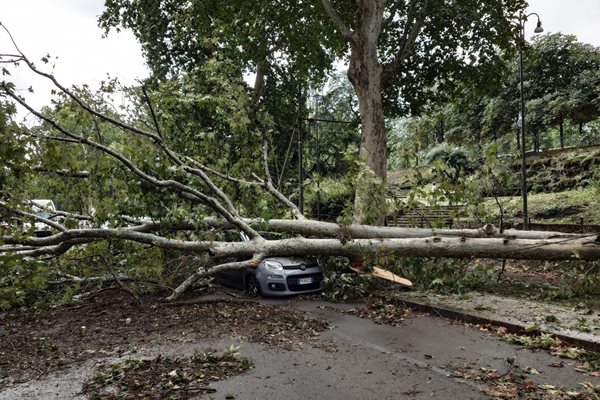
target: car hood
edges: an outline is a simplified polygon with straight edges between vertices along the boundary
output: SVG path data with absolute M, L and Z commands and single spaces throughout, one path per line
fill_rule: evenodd
M 279 263 L 283 265 L 295 265 L 304 264 L 308 265 L 312 264 L 311 262 L 305 259 L 296 257 L 269 257 L 264 260 L 267 261 L 274 261 Z

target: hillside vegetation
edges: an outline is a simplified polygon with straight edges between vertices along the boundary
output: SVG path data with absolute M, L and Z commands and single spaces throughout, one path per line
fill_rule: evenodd
M 528 210 L 532 222 L 545 223 L 574 224 L 580 224 L 582 219 L 585 224 L 600 224 L 600 194 L 596 188 L 584 188 L 582 189 L 570 190 L 553 193 L 543 193 L 533 194 L 528 196 Z M 519 219 L 522 215 L 522 200 L 521 196 L 500 197 L 499 199 L 509 219 Z M 488 199 L 486 202 L 486 208 L 494 215 L 499 215 L 498 208 L 494 199 Z
M 586 187 L 590 184 L 596 170 L 600 165 L 600 146 L 596 146 L 587 148 L 554 150 L 534 155 L 528 155 L 528 180 L 531 193 L 547 193 L 558 192 L 578 188 L 582 188 Z M 512 165 L 516 175 L 520 174 L 520 165 Z
M 576 224 L 600 224 L 600 194 L 594 181 L 598 180 L 600 165 L 600 147 L 558 149 L 536 154 L 529 154 L 527 158 L 529 197 L 529 214 L 532 222 L 543 223 Z M 508 181 L 504 184 L 494 186 L 493 190 L 504 209 L 505 222 L 519 222 L 522 217 L 522 200 L 520 192 L 521 177 L 520 172 L 520 159 L 506 158 L 510 161 Z M 424 166 L 417 168 L 409 168 L 388 172 L 388 188 L 390 197 L 406 197 L 411 189 L 421 185 L 429 186 L 436 181 L 434 167 Z M 494 221 L 499 221 L 499 208 L 489 189 L 481 188 L 486 198 L 485 208 Z M 483 164 L 483 161 L 474 161 L 470 174 L 463 179 L 478 182 L 478 172 Z

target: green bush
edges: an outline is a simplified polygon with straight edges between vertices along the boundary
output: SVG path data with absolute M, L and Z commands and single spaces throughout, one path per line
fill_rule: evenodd
M 0 262 L 0 310 L 6 310 L 18 307 L 27 306 L 43 302 L 39 295 L 41 293 L 47 289 L 47 282 L 51 274 L 50 265 L 41 261 L 27 258 L 14 256 L 15 257 L 4 257 Z
M 389 270 L 412 281 L 415 289 L 422 290 L 433 290 L 440 293 L 462 293 L 470 289 L 476 288 L 481 289 L 495 282 L 495 276 L 493 268 L 487 265 L 480 265 L 470 266 L 470 261 L 449 259 L 427 258 L 399 258 Z
M 345 212 L 343 211 L 352 204 L 354 199 L 354 193 L 350 186 L 346 184 L 343 180 L 338 180 L 330 178 L 320 178 L 318 177 L 313 180 L 309 181 L 306 186 L 305 201 L 305 205 L 311 217 L 314 218 L 320 217 L 321 220 L 327 220 L 334 221 Z
M 430 165 L 435 165 L 436 163 L 443 162 L 448 167 L 449 167 L 446 173 L 448 178 L 454 183 L 457 183 L 460 177 L 471 172 L 475 169 L 475 164 L 469 158 L 466 151 L 464 149 L 451 147 L 444 145 L 432 149 L 426 157 L 427 161 Z

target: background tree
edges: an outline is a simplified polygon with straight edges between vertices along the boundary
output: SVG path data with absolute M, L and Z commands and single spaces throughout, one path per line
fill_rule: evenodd
M 537 131 L 546 130 L 553 126 L 559 125 L 560 146 L 564 147 L 564 123 L 568 119 L 580 126 L 599 117 L 600 113 L 598 106 L 598 88 L 600 65 L 600 48 L 584 43 L 578 42 L 575 36 L 557 33 L 535 37 L 528 53 L 525 68 L 525 79 L 527 88 L 526 98 L 530 99 L 527 105 L 532 113 L 530 123 L 537 127 Z M 540 146 L 534 146 L 536 152 Z
M 564 146 L 566 129 L 573 131 L 569 139 L 570 143 L 577 145 L 597 144 L 598 133 L 595 124 L 585 125 L 598 119 L 600 69 L 598 48 L 577 41 L 574 36 L 559 33 L 536 37 L 531 45 L 525 49 L 524 80 L 528 141 L 527 146 L 537 152 L 542 145 L 546 148 Z M 424 107 L 419 114 L 414 116 L 409 124 L 411 134 L 430 146 L 438 142 L 443 125 L 444 139 L 447 144 L 466 147 L 479 147 L 498 140 L 507 143 L 506 138 L 512 138 L 512 146 L 503 146 L 502 152 L 507 153 L 518 151 L 520 140 L 516 117 L 519 109 L 519 81 L 517 59 L 508 61 L 500 80 L 490 87 L 487 93 L 481 96 L 468 85 L 462 85 L 452 98 L 439 102 L 431 102 Z
M 360 155 L 379 178 L 385 178 L 387 154 L 384 115 L 398 115 L 409 110 L 416 111 L 432 94 L 450 92 L 457 82 L 464 78 L 476 85 L 483 82 L 483 77 L 493 81 L 503 67 L 503 57 L 514 48 L 515 40 L 518 36 L 518 26 L 515 19 L 525 6 L 525 1 L 495 2 L 461 1 L 441 4 L 434 1 L 420 1 L 416 0 L 389 2 L 384 0 L 356 2 L 354 6 L 344 2 L 333 2 L 322 0 L 325 10 L 351 49 L 348 75 L 357 94 L 361 118 L 361 140 Z M 366 198 L 372 188 L 367 184 L 358 191 L 356 201 L 358 220 L 362 220 L 360 211 L 369 207 Z M 424 90 L 431 87 L 437 87 L 435 91 Z
M 293 1 L 275 2 L 263 0 L 257 2 L 200 0 L 189 1 L 185 0 L 117 0 L 106 2 L 106 9 L 99 19 L 100 26 L 109 31 L 112 27 L 131 29 L 139 40 L 152 73 L 148 87 L 159 84 L 179 86 L 179 79 L 185 75 L 188 108 L 183 115 L 177 116 L 173 107 L 164 113 L 157 109 L 158 119 L 167 114 L 191 127 L 207 123 L 205 115 L 191 103 L 194 95 L 198 101 L 205 93 L 201 91 L 193 92 L 210 83 L 192 81 L 204 78 L 196 71 L 209 69 L 211 65 L 228 65 L 221 77 L 243 86 L 250 97 L 246 105 L 254 111 L 247 115 L 249 125 L 264 132 L 268 136 L 271 152 L 279 158 L 270 158 L 274 175 L 286 177 L 275 181 L 286 185 L 282 189 L 288 196 L 299 190 L 296 175 L 297 157 L 283 160 L 298 125 L 299 109 L 304 113 L 305 92 L 308 87 L 323 82 L 334 60 L 341 56 L 343 49 L 333 33 L 333 27 L 323 23 L 321 16 L 312 5 Z M 215 149 L 258 149 L 242 141 L 234 143 L 229 135 L 216 134 L 214 138 Z M 254 82 L 251 87 L 243 80 L 254 74 Z M 263 126 L 267 113 L 269 121 L 268 127 Z M 183 137 L 190 133 L 185 130 L 179 129 Z M 238 159 L 234 151 L 230 154 L 232 160 Z M 206 100 L 202 111 L 211 106 Z M 218 151 L 215 156 L 223 156 Z
M 366 200 L 385 176 L 387 155 L 384 114 L 399 115 L 418 108 L 432 94 L 423 88 L 436 86 L 450 88 L 460 77 L 479 84 L 496 75 L 502 68 L 502 59 L 514 46 L 518 33 L 517 15 L 526 5 L 521 0 L 480 2 L 472 0 L 444 3 L 412 0 L 389 2 L 382 0 L 352 2 L 323 0 L 322 7 L 291 1 L 278 2 L 200 1 L 166 0 L 155 2 L 140 0 L 114 0 L 106 3 L 107 8 L 99 20 L 102 27 L 130 27 L 142 43 L 151 67 L 159 78 L 173 76 L 216 55 L 234 60 L 240 65 L 240 72 L 255 71 L 257 78 L 253 93 L 260 93 L 270 82 L 273 88 L 293 79 L 318 81 L 322 75 L 345 50 L 350 54 L 348 75 L 357 94 L 361 120 L 361 137 L 360 155 L 375 178 L 359 186 L 356 204 L 357 220 L 365 222 L 365 210 L 374 208 Z M 382 222 L 383 208 L 375 220 Z M 334 25 L 338 33 L 332 31 Z

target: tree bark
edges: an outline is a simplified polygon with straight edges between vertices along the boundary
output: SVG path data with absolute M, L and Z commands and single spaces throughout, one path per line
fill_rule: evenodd
M 542 239 L 579 238 L 580 234 L 544 231 L 526 231 L 514 229 L 506 229 L 501 231 L 495 227 L 488 225 L 481 229 L 431 229 L 373 226 L 354 224 L 347 226 L 342 226 L 336 223 L 308 220 L 271 219 L 267 221 L 256 221 L 257 226 L 261 225 L 269 231 L 298 235 L 318 237 L 333 237 L 351 239 L 413 238 L 438 237 L 492 238 L 521 239 Z
M 385 4 L 384 0 L 361 1 L 357 14 L 357 37 L 351 44 L 351 54 L 348 75 L 357 95 L 361 120 L 361 138 L 359 155 L 368 171 L 364 171 L 367 178 L 364 185 L 357 185 L 355 201 L 355 222 L 383 225 L 386 211 L 380 199 L 374 198 L 379 191 L 373 186 L 382 185 L 386 177 L 387 165 L 387 152 L 383 106 L 381 88 L 383 73 L 383 69 L 377 54 L 377 45 L 381 29 Z M 373 206 L 382 208 L 373 214 Z
M 600 259 L 600 235 L 569 234 L 563 233 L 508 230 L 502 233 L 488 225 L 484 229 L 446 230 L 377 227 L 354 225 L 343 227 L 336 224 L 309 220 L 295 221 L 275 220 L 269 228 L 289 233 L 303 233 L 310 232 L 314 235 L 320 234 L 324 239 L 298 237 L 293 239 L 267 240 L 260 238 L 245 242 L 188 241 L 167 238 L 135 228 L 117 229 L 75 229 L 45 237 L 19 237 L 1 236 L 3 251 L 19 252 L 19 245 L 34 246 L 40 249 L 62 244 L 75 245 L 88 243 L 92 240 L 117 239 L 136 242 L 190 254 L 208 253 L 213 261 L 235 257 L 251 258 L 243 263 L 236 262 L 227 267 L 217 262 L 202 269 L 225 269 L 238 266 L 255 266 L 264 258 L 270 256 L 326 255 L 337 256 L 363 256 L 384 251 L 402 256 L 431 257 L 533 259 L 570 259 L 595 260 Z M 352 234 L 363 238 L 352 238 Z
M 256 105 L 259 101 L 262 95 L 264 86 L 264 80 L 267 69 L 266 61 L 257 61 L 256 75 L 253 92 L 252 97 L 252 103 Z
M 212 250 L 215 257 L 253 257 L 259 253 L 262 259 L 271 256 L 295 256 L 307 254 L 329 256 L 361 257 L 387 254 L 408 257 L 486 258 L 496 259 L 569 260 L 600 260 L 600 242 L 596 242 L 597 236 L 592 237 L 582 237 L 575 239 L 513 239 L 448 237 L 448 238 L 437 237 L 398 239 L 359 239 L 343 242 L 338 239 L 315 239 L 299 238 L 271 241 L 215 244 Z

